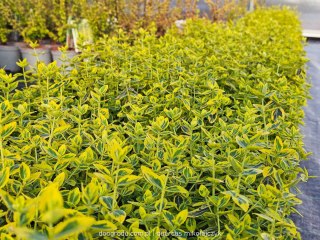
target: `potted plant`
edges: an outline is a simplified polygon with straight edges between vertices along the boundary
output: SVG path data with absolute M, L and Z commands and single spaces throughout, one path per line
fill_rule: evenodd
M 49 31 L 46 24 L 46 19 L 44 15 L 46 12 L 45 6 L 41 2 L 43 1 L 31 0 L 29 2 L 33 3 L 27 12 L 29 16 L 29 20 L 26 25 L 23 29 L 21 33 L 24 40 L 28 44 L 37 42 L 39 43 L 35 49 L 33 46 L 20 48 L 23 58 L 26 58 L 30 65 L 31 66 L 36 66 L 37 62 L 40 61 L 48 64 L 52 61 L 51 56 L 50 49 L 46 46 L 41 44 L 42 40 L 49 36 Z
M 25 44 L 18 44 L 22 55 L 22 58 L 26 58 L 29 64 L 25 69 L 30 69 L 30 67 L 36 67 L 38 60 L 47 64 L 51 62 L 51 56 L 50 49 L 46 45 L 41 44 L 43 40 L 47 38 L 50 34 L 47 25 L 47 5 L 45 0 L 8 0 L 8 4 L 11 11 L 11 16 L 10 20 L 14 29 L 18 31 L 22 37 Z
M 89 23 L 94 37 L 97 38 L 101 37 L 105 34 L 109 34 L 115 30 L 117 26 L 117 11 L 121 6 L 119 1 L 94 0 L 83 2 L 79 1 L 78 9 L 74 9 L 73 15 L 81 18 L 82 19 L 87 19 Z
M 11 29 L 9 29 L 9 24 L 7 20 L 7 13 L 5 6 L 2 1 L 1 3 L 0 1 L 0 10 L 2 13 L 0 16 L 0 68 L 3 68 L 7 71 L 13 72 L 11 73 L 19 72 L 20 68 L 20 67 L 15 63 L 19 61 L 20 57 L 20 52 L 18 47 L 13 44 L 10 44 L 6 41 L 8 41 L 8 35 L 11 31 Z
M 24 26 L 26 25 L 27 17 L 25 13 L 25 8 L 26 10 L 25 4 L 28 4 L 28 1 L 20 0 L 7 0 L 2 3 L 2 7 L 1 12 L 6 14 L 4 14 L 10 27 L 12 27 L 11 37 L 12 43 L 20 48 L 26 46 L 26 43 L 24 43 L 21 36 L 21 32 Z

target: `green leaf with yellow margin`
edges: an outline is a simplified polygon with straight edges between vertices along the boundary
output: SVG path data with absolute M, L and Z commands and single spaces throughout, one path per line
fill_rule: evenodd
M 117 226 L 111 222 L 106 220 L 99 220 L 101 221 L 97 221 L 90 227 L 93 229 L 97 229 L 103 231 L 113 231 L 117 229 Z
M 5 187 L 8 181 L 9 181 L 10 169 L 11 168 L 7 167 L 5 169 L 0 172 L 0 189 L 4 187 L 4 185 Z
M 157 188 L 161 190 L 165 187 L 165 182 L 163 177 L 158 175 L 155 173 L 150 169 L 144 166 L 141 166 L 141 170 L 144 177 L 147 181 Z
M 89 229 L 95 222 L 94 218 L 90 217 L 82 216 L 81 217 L 77 216 L 79 217 L 75 217 L 65 220 L 66 221 L 60 223 L 56 226 L 54 227 L 53 232 L 53 239 L 58 240 L 62 239 L 66 239 L 72 236 L 76 236 L 76 235 Z
M 20 177 L 24 182 L 28 180 L 29 179 L 31 174 L 30 175 L 30 170 L 29 166 L 28 166 L 24 163 L 23 162 L 20 166 L 19 171 L 19 175 Z
M 225 191 L 227 192 L 222 192 L 225 194 L 231 196 L 233 201 L 244 211 L 247 212 L 249 208 L 249 199 L 243 195 L 239 194 L 234 191 Z
M 188 210 L 186 209 L 182 211 L 177 214 L 174 218 L 173 222 L 174 222 L 176 226 L 181 226 L 186 220 L 188 216 Z
M 143 177 L 132 175 L 126 175 L 124 176 L 119 178 L 118 182 L 118 186 L 124 186 L 132 184 L 140 180 Z
M 9 136 L 15 131 L 17 124 L 16 122 L 12 122 L 8 124 L 7 124 L 0 128 L 0 136 L 3 140 L 4 139 Z

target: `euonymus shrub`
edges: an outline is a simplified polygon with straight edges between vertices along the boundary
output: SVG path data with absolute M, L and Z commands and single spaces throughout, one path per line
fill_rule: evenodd
M 300 202 L 292 190 L 298 182 L 307 178 L 307 172 L 299 167 L 299 162 L 306 157 L 298 127 L 303 117 L 302 107 L 306 102 L 308 86 L 305 80 L 305 56 L 299 21 L 294 13 L 288 10 L 271 9 L 255 11 L 234 23 L 212 24 L 205 20 L 190 20 L 182 33 L 174 29 L 158 39 L 152 31 L 140 30 L 130 39 L 120 30 L 117 37 L 105 38 L 73 59 L 72 68 L 58 68 L 55 63 L 46 66 L 40 63 L 35 71 L 12 76 L 1 71 L 0 136 L 0 227 L 1 239 L 98 239 L 103 233 L 106 239 L 124 239 L 124 234 L 133 234 L 126 239 L 288 239 L 301 238 L 290 216 Z M 20 64 L 23 68 L 27 63 L 23 60 Z M 168 236 L 158 237 L 159 232 Z

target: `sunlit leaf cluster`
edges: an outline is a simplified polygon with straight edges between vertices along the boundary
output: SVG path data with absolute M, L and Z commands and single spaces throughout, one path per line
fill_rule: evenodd
M 47 66 L 41 63 L 34 69 L 12 76 L 0 70 L 0 239 L 99 239 L 99 232 L 149 233 L 149 237 L 142 235 L 127 239 L 160 239 L 156 232 L 172 232 L 166 239 L 295 239 L 300 237 L 294 222 L 289 217 L 300 202 L 294 191 L 297 183 L 308 178 L 308 173 L 298 165 L 307 155 L 303 148 L 302 138 L 298 128 L 303 118 L 302 106 L 306 103 L 308 87 L 305 74 L 305 56 L 299 21 L 295 13 L 285 9 L 256 10 L 234 23 L 213 24 L 205 20 L 189 20 L 183 31 L 172 29 L 160 39 L 152 31 L 138 30 L 129 38 L 122 30 L 114 37 L 104 38 L 78 55 L 67 68 L 58 68 L 54 62 Z M 203 234 L 198 237 L 186 236 L 193 232 Z M 28 63 L 21 61 L 22 68 Z M 204 236 L 213 232 L 215 236 Z

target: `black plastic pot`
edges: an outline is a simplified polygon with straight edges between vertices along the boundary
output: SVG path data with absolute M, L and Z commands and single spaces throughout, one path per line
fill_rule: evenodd
M 9 72 L 15 73 L 20 71 L 20 67 L 15 63 L 18 62 L 21 57 L 21 55 L 18 47 L 13 45 L 0 45 L 0 68 L 4 68 L 7 71 L 11 71 Z
M 30 70 L 31 68 L 32 67 L 36 67 L 37 65 L 37 61 L 42 62 L 47 65 L 48 64 L 52 62 L 51 53 L 49 49 L 47 48 L 38 48 L 34 49 L 28 48 L 20 48 L 23 60 L 25 57 L 29 64 L 26 68 L 26 70 Z

